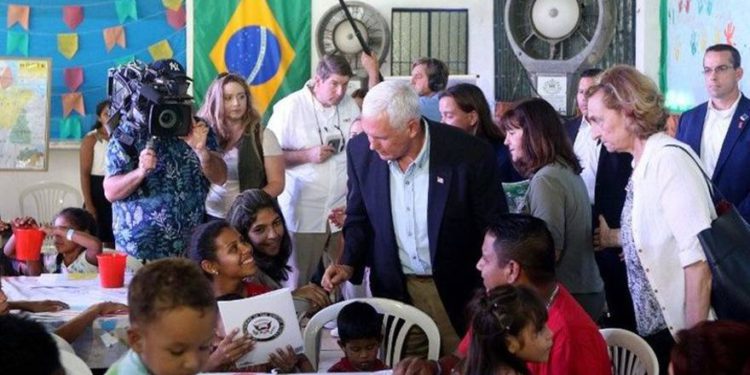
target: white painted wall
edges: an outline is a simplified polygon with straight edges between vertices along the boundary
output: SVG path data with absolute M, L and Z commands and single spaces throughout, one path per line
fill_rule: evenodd
M 78 149 L 51 149 L 49 155 L 49 160 L 48 171 L 44 172 L 32 171 L 14 172 L 4 171 L 0 171 L 0 216 L 5 222 L 20 215 L 19 197 L 22 190 L 35 183 L 41 181 L 52 181 L 65 183 L 74 187 L 80 191 L 79 168 L 79 154 Z M 51 220 L 51 218 L 47 218 L 44 220 Z
M 440 0 L 367 0 L 367 3 L 380 10 L 384 17 L 390 22 L 390 13 L 393 6 L 404 7 L 422 7 L 465 8 L 469 9 L 469 71 L 480 75 L 478 84 L 490 100 L 494 97 L 494 79 L 493 2 L 489 0 L 465 0 L 456 5 Z M 20 215 L 20 208 L 18 204 L 18 196 L 24 188 L 38 181 L 56 181 L 63 182 L 80 189 L 78 166 L 78 150 L 62 149 L 51 149 L 49 160 L 49 168 L 47 172 L 14 172 L 0 171 L 0 218 L 7 219 Z M 636 35 L 636 67 L 658 82 L 660 45 L 661 41 L 659 23 L 659 2 L 654 0 L 637 0 Z M 313 33 L 318 20 L 328 8 L 336 4 L 337 0 L 312 0 Z M 389 75 L 389 63 L 385 62 L 383 71 L 384 75 Z M 318 60 L 317 54 L 313 52 L 312 65 L 313 69 Z
M 468 57 L 469 61 L 468 74 L 479 74 L 477 85 L 481 88 L 488 100 L 494 101 L 494 53 L 493 32 L 494 2 L 490 0 L 469 0 L 450 2 L 443 0 L 366 0 L 367 4 L 379 10 L 390 25 L 392 7 L 409 8 L 432 8 L 455 9 L 468 9 L 469 29 L 469 36 Z M 315 29 L 319 20 L 328 9 L 339 4 L 337 0 L 312 0 L 312 38 L 313 54 L 311 68 L 313 72 L 319 60 L 315 44 Z M 390 58 L 380 67 L 383 75 L 390 75 Z

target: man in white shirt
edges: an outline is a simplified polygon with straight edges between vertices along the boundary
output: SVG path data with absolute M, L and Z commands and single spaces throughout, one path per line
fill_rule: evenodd
M 740 93 L 739 82 L 743 76 L 740 54 L 735 47 L 725 44 L 716 44 L 706 49 L 703 62 L 703 75 L 709 97 L 708 101 L 682 114 L 677 132 L 676 138 L 690 145 L 702 160 L 706 171 L 721 194 L 729 201 L 735 205 L 745 220 L 750 220 L 750 149 L 750 135 L 746 130 L 746 124 L 750 117 L 750 100 Z
M 625 153 L 611 153 L 601 146 L 601 143 L 593 138 L 591 126 L 587 120 L 587 102 L 586 93 L 589 87 L 593 85 L 601 69 L 588 69 L 581 73 L 578 85 L 576 99 L 581 116 L 570 120 L 566 124 L 566 128 L 582 167 L 581 175 L 587 188 L 592 208 L 593 226 L 596 240 L 596 229 L 603 226 L 619 228 L 621 215 L 625 198 L 625 188 L 632 171 L 632 157 Z M 602 247 L 600 242 L 594 240 L 597 251 L 595 256 L 605 288 L 607 311 L 601 322 L 604 326 L 635 330 L 635 320 L 632 301 L 628 287 L 625 265 L 621 258 L 622 247 Z
M 358 106 L 346 93 L 350 78 L 353 74 L 349 63 L 340 56 L 323 56 L 317 67 L 315 77 L 300 90 L 287 96 L 275 105 L 268 127 L 277 137 L 283 152 L 287 168 L 285 191 L 278 197 L 293 244 L 293 270 L 297 277 L 289 281 L 289 286 L 301 286 L 307 284 L 313 276 L 324 253 L 328 254 L 331 259 L 324 259 L 324 263 L 337 260 L 340 243 L 340 228 L 328 222 L 327 217 L 333 208 L 345 205 L 347 176 L 345 147 L 351 124 L 360 113 Z

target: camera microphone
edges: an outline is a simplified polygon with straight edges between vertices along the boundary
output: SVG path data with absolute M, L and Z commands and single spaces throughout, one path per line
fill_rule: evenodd
M 145 148 L 155 152 L 156 151 L 155 146 L 155 142 L 156 136 L 151 136 L 147 141 L 145 147 Z

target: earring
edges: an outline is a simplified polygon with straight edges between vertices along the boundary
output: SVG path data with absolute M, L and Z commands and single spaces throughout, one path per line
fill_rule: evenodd
M 217 270 L 213 270 L 211 273 L 214 275 L 218 275 L 219 273 L 219 271 Z

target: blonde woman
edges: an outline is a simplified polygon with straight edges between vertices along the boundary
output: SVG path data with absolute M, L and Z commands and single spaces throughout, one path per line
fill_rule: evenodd
M 231 73 L 222 73 L 212 83 L 208 89 L 204 102 L 197 115 L 208 122 L 216 134 L 221 152 L 227 167 L 227 181 L 222 185 L 212 184 L 206 200 L 206 212 L 209 217 L 224 218 L 235 197 L 242 191 L 253 188 L 261 188 L 274 198 L 284 190 L 284 161 L 282 151 L 276 138 L 272 132 L 263 129 L 260 116 L 253 106 L 249 87 L 241 76 Z

